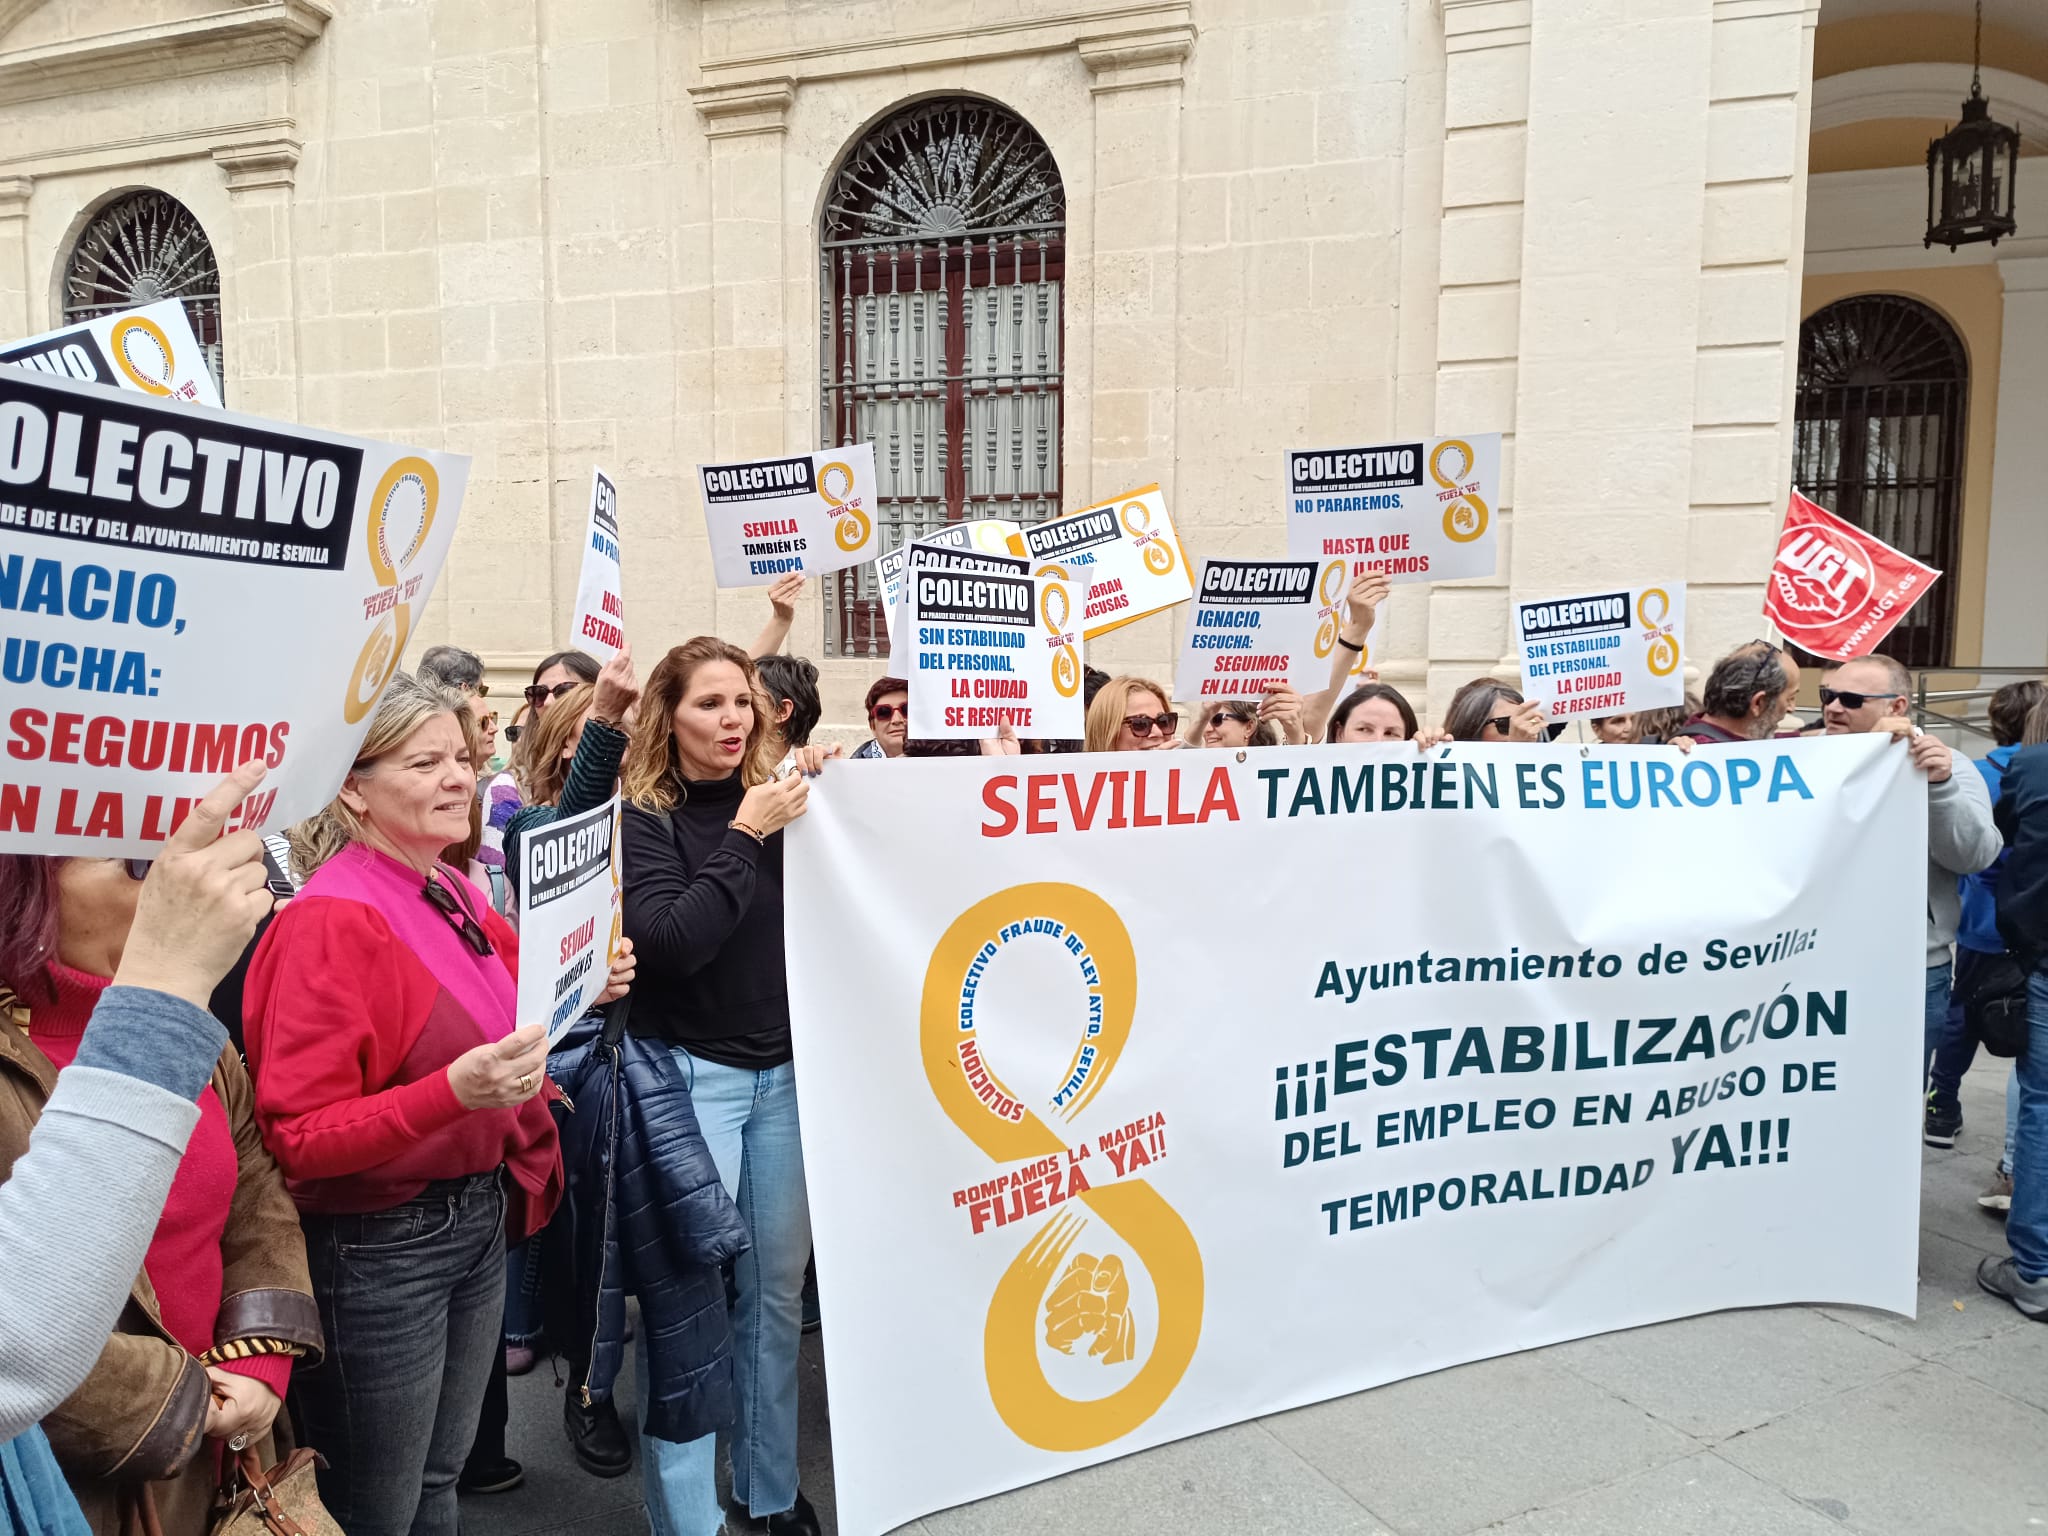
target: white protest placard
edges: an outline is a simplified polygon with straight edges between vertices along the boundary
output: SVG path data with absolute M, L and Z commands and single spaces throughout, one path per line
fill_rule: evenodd
M 1487 576 L 1498 568 L 1493 516 L 1500 503 L 1501 434 L 1484 433 L 1347 448 L 1292 450 L 1283 455 L 1289 554 L 1298 558 L 1349 559 L 1351 577 L 1379 570 L 1394 584 Z
M 0 362 L 84 383 L 94 383 L 216 409 L 223 405 L 206 358 L 181 302 L 173 299 L 85 321 L 0 347 Z
M 1668 583 L 1514 604 L 1515 630 L 1522 661 L 1525 700 L 1541 705 L 1553 722 L 1677 706 L 1685 702 L 1682 657 L 1685 599 L 1685 583 Z
M 1007 720 L 1021 739 L 1078 739 L 1085 734 L 1080 637 L 1072 627 L 1072 587 L 1060 578 L 913 566 L 906 579 L 905 638 L 912 657 L 908 673 L 911 738 L 950 740 L 987 738 Z
M 874 561 L 874 575 L 892 638 L 896 631 L 895 615 L 913 546 L 978 551 L 989 554 L 1021 556 L 1020 525 L 1007 520 L 994 518 L 950 523 L 906 538 L 903 543 L 881 555 Z
M 572 645 L 604 663 L 624 647 L 621 556 L 615 484 L 602 470 L 594 467 L 582 565 L 572 621 Z
M 1079 618 L 1083 637 L 1092 639 L 1185 600 L 1192 595 L 1191 570 L 1156 483 L 1053 520 L 1025 527 L 1020 535 L 1035 569 L 1057 565 L 1068 579 L 1088 581 L 1088 595 Z
M 1469 1361 L 1717 1309 L 1805 1302 L 1914 1310 L 1918 1253 L 1926 791 L 1906 755 L 1867 735 L 1695 751 L 1458 744 L 1420 758 L 1411 745 L 924 761 L 822 778 L 785 848 L 788 982 L 832 1411 L 833 1471 L 841 1536 L 876 1536 L 936 1510 L 1229 1424 Z M 1257 956 L 1258 1027 L 1248 1030 L 1245 990 L 1215 984 L 1225 954 Z M 900 1310 L 905 1275 L 918 1277 L 917 1348 L 874 1320 Z
M 788 572 L 811 574 L 839 570 L 871 560 L 879 553 L 877 485 L 872 444 L 860 443 L 785 457 L 699 467 L 703 501 L 717 584 L 728 587 L 767 585 Z
M 195 412 L 166 400 L 0 367 L 0 627 L 8 712 L 0 732 L 0 851 L 89 856 L 151 856 L 194 800 L 239 763 L 261 757 L 271 772 L 230 826 L 281 829 L 325 805 L 340 785 L 449 549 L 465 489 L 468 457 L 400 447 L 227 412 Z
M 526 830 L 520 838 L 518 871 L 519 955 L 516 1013 L 518 1026 L 545 1025 L 550 1042 L 593 1005 L 606 986 L 621 934 L 621 892 L 618 832 L 620 801 L 616 795 L 601 807 Z
M 1324 562 L 1203 560 L 1175 679 L 1175 698 L 1186 700 L 1260 699 L 1269 687 L 1286 685 L 1304 694 L 1326 688 L 1348 581 L 1344 560 Z
M 978 542 L 919 540 L 901 548 L 904 564 L 897 577 L 898 599 L 886 612 L 892 657 L 909 650 L 907 607 L 901 596 L 906 584 L 904 577 L 910 569 L 925 568 L 1013 575 L 1030 575 L 1031 563 L 1023 557 L 993 550 Z

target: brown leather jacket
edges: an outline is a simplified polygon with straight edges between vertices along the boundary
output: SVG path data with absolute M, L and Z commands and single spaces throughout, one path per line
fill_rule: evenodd
M 176 1485 L 153 1490 L 167 1536 L 203 1530 L 216 1470 L 202 1435 L 210 1396 L 205 1371 L 165 1330 L 148 1276 L 138 1271 L 128 1304 L 86 1382 L 42 1423 L 58 1460 L 96 1533 L 118 1530 L 123 1493 L 145 1480 L 177 1479 Z M 230 1049 L 223 1052 L 211 1082 L 232 1128 L 238 1159 L 237 1183 L 222 1241 L 223 1294 L 214 1343 L 264 1337 L 302 1346 L 317 1360 L 323 1343 L 296 1209 L 254 1123 L 252 1088 L 239 1057 Z M 55 1082 L 56 1070 L 5 1010 L 0 1012 L 0 1182 L 9 1177 Z

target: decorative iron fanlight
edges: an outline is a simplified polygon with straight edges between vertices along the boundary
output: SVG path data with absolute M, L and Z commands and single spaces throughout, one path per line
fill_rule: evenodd
M 1961 244 L 1997 240 L 2015 232 L 2014 185 L 2019 143 L 2018 129 L 1991 120 L 1980 82 L 1982 0 L 1977 0 L 1972 85 L 1961 109 L 1961 121 L 1928 147 L 1928 224 L 1923 246 L 1941 242 L 1953 250 Z

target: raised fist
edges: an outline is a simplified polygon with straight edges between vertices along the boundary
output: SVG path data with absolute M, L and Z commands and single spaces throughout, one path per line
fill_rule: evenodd
M 1107 1364 L 1127 1363 L 1134 1357 L 1137 1328 L 1129 1308 L 1129 1284 L 1121 1259 L 1112 1255 L 1099 1260 L 1087 1253 L 1077 1253 L 1055 1287 L 1046 1307 L 1046 1342 L 1067 1355 L 1083 1335 L 1094 1335 L 1087 1353 Z

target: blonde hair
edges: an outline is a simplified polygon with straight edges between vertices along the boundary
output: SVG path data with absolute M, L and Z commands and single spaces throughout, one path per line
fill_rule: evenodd
M 714 637 L 700 636 L 671 649 L 656 664 L 648 677 L 630 735 L 621 775 L 623 794 L 632 804 L 649 811 L 671 811 L 681 802 L 683 774 L 674 742 L 672 721 L 696 670 L 707 663 L 726 662 L 740 669 L 753 701 L 753 721 L 743 749 L 739 774 L 742 785 L 750 788 L 770 780 L 774 765 L 774 707 L 747 652 Z
M 2044 697 L 2031 708 L 2026 717 L 2021 739 L 2023 745 L 2032 746 L 2048 742 L 2048 697 Z
M 1161 700 L 1168 712 L 1174 710 L 1169 690 L 1150 680 L 1132 676 L 1117 676 L 1104 683 L 1087 709 L 1085 751 L 1094 752 L 1115 751 L 1115 742 L 1129 709 L 1129 696 L 1138 691 L 1149 691 Z
M 441 714 L 465 714 L 464 702 L 457 694 L 394 672 L 382 695 L 349 772 L 360 772 L 401 746 L 418 729 Z M 361 841 L 366 830 L 359 816 L 337 795 L 327 806 L 285 832 L 292 849 L 292 869 L 303 881 L 351 843 Z
M 466 874 L 481 848 L 484 829 L 482 796 L 471 795 L 468 834 L 459 842 L 448 845 L 440 855 L 441 861 Z M 483 758 L 481 724 L 464 699 L 464 706 L 454 712 L 474 768 L 481 765 Z
M 521 751 L 511 766 L 525 804 L 551 805 L 558 801 L 565 786 L 568 768 L 561 755 L 577 725 L 582 722 L 594 702 L 595 688 L 583 683 L 551 702 L 539 719 L 522 732 Z

